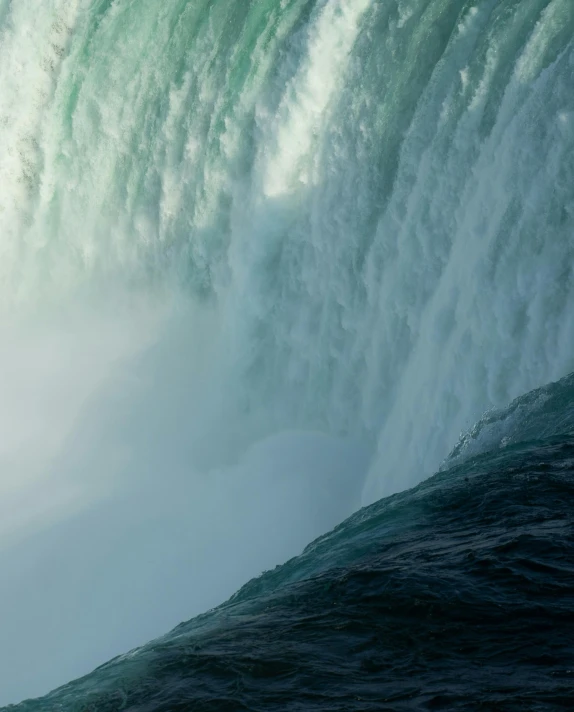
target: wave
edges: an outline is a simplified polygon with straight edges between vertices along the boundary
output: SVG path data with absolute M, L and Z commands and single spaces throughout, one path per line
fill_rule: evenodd
M 365 508 L 308 546 L 299 556 L 249 582 L 225 604 L 175 628 L 171 633 L 104 665 L 85 678 L 65 686 L 44 698 L 9 708 L 15 712 L 71 712 L 87 708 L 99 712 L 124 709 L 160 712 L 176 708 L 211 710 L 262 709 L 385 709 L 466 709 L 477 704 L 517 711 L 532 705 L 541 709 L 567 709 L 574 686 L 571 669 L 574 593 L 574 529 L 569 504 L 574 484 L 572 431 L 556 429 L 532 440 L 517 441 L 502 450 L 496 448 L 434 476 L 413 489 L 387 498 Z M 551 413 L 556 423 L 570 421 L 574 408 L 570 377 L 551 387 L 555 397 Z
M 560 380 L 530 392 L 514 400 L 507 408 L 490 410 L 468 431 L 462 435 L 440 469 L 447 469 L 470 458 L 497 448 L 503 448 L 522 442 L 533 442 L 556 436 L 571 434 L 574 429 L 574 410 L 572 406 L 574 390 L 574 375 L 572 374 Z

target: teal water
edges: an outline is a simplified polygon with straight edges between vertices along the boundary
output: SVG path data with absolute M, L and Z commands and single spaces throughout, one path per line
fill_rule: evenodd
M 250 577 L 290 557 L 363 505 L 412 487 L 436 471 L 451 452 L 500 440 L 489 411 L 573 371 L 574 98 L 572 94 L 574 6 L 570 0 L 294 0 L 247 2 L 184 0 L 0 0 L 0 432 L 0 565 L 7 575 L 0 602 L 10 613 L 0 645 L 0 703 L 40 694 L 225 599 Z M 487 412 L 475 435 L 468 430 Z

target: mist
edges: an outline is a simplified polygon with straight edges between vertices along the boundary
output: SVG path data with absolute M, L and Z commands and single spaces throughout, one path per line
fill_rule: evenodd
M 357 507 L 369 453 L 366 445 L 312 432 L 287 431 L 250 441 L 254 431 L 214 418 L 206 401 L 208 385 L 217 381 L 214 361 L 206 358 L 208 321 L 184 305 L 164 304 L 151 310 L 149 303 L 106 313 L 85 309 L 3 330 L 1 422 L 2 428 L 0 512 L 0 606 L 4 612 L 0 642 L 0 705 L 37 696 L 166 631 L 178 623 L 220 603 L 252 577 L 296 555 L 312 539 L 331 528 Z

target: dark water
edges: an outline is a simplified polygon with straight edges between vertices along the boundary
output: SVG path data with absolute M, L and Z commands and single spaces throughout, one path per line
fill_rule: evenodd
M 514 403 L 507 411 L 489 415 L 488 422 L 506 422 L 506 447 L 497 447 L 440 473 L 410 491 L 386 498 L 363 510 L 308 547 L 302 555 L 248 583 L 225 605 L 178 627 L 164 638 L 108 663 L 90 675 L 41 699 L 8 708 L 16 712 L 178 712 L 262 710 L 570 710 L 574 700 L 574 433 L 569 427 L 573 411 L 571 376 Z M 537 428 L 545 437 L 520 440 L 520 433 L 530 436 Z M 470 440 L 482 429 L 476 426 L 465 439 Z

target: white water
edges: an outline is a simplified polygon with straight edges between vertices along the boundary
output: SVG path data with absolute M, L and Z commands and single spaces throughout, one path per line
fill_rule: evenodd
M 249 577 L 284 560 L 364 503 L 412 485 L 433 472 L 458 438 L 485 410 L 573 370 L 574 101 L 572 91 L 574 7 L 570 0 L 499 2 L 324 0 L 244 5 L 235 3 L 131 2 L 0 0 L 0 531 L 1 609 L 8 612 L 0 636 L 0 704 L 40 693 L 224 599 Z

